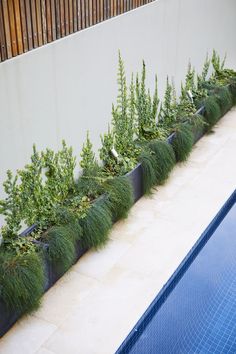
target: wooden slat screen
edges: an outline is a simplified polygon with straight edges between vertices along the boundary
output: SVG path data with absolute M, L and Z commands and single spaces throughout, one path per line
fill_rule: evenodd
M 36 48 L 73 33 L 133 9 L 151 2 L 154 0 L 0 0 L 0 62 Z

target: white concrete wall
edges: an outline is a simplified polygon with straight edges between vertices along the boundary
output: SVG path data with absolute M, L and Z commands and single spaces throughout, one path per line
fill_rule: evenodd
M 235 41 L 236 25 L 236 0 L 159 0 L 96 26 L 10 60 L 0 65 L 0 185 L 5 178 L 5 170 L 22 168 L 30 157 L 33 142 L 41 149 L 47 146 L 56 149 L 63 138 L 74 147 L 75 153 L 79 154 L 87 130 L 89 130 L 96 149 L 100 142 L 99 134 L 106 130 L 110 118 L 111 104 L 115 99 L 117 91 L 116 78 L 118 49 L 120 49 L 126 65 L 127 73 L 140 69 L 142 57 L 147 61 L 149 85 L 153 85 L 154 73 L 158 72 L 160 93 L 163 92 L 166 75 L 174 76 L 177 84 L 184 77 L 189 58 L 198 70 L 203 63 L 206 53 L 214 48 L 222 54 L 227 51 L 229 66 L 236 67 L 236 45 Z M 0 186 L 0 196 L 4 195 Z

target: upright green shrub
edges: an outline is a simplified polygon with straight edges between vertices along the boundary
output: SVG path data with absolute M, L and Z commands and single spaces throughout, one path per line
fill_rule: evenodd
M 213 51 L 211 60 L 212 64 L 214 70 L 216 75 L 223 71 L 225 66 L 226 57 L 226 53 L 223 60 L 221 61 L 220 55 L 217 53 L 215 49 Z
M 181 84 L 181 94 L 178 105 L 178 110 L 177 112 L 178 120 L 182 120 L 186 117 L 194 113 L 197 109 L 194 103 L 190 98 L 188 95 L 188 91 L 186 87 L 183 87 Z
M 94 202 L 88 211 L 86 216 L 80 220 L 80 222 L 83 232 L 82 243 L 84 247 L 97 249 L 105 244 L 108 239 L 109 232 L 112 226 L 112 215 L 110 210 L 105 196 L 103 196 L 95 202 Z
M 157 80 L 157 76 L 155 76 L 155 89 L 154 94 L 152 99 L 150 91 L 146 89 L 146 66 L 144 60 L 143 63 L 141 78 L 140 80 L 138 74 L 136 80 L 136 99 L 137 121 L 137 134 L 139 139 L 151 139 L 157 137 L 160 133 L 157 127 L 157 113 L 160 100 L 159 101 L 158 95 Z
M 150 150 L 147 149 L 142 151 L 139 157 L 139 161 L 141 164 L 143 176 L 143 184 L 144 194 L 150 194 L 151 192 L 152 187 L 157 184 L 157 173 L 156 175 L 157 167 L 157 161 L 154 153 Z
M 52 149 L 46 149 L 46 152 L 42 152 L 42 157 L 43 169 L 46 170 L 45 175 L 46 176 L 44 189 L 47 194 L 54 204 L 61 204 L 67 199 L 70 194 L 73 194 L 75 187 L 74 172 L 76 165 L 76 158 L 73 154 L 72 147 L 68 147 L 63 139 L 62 142 L 62 148 L 55 153 Z
M 107 199 L 110 210 L 111 209 L 114 220 L 118 220 L 127 217 L 129 211 L 134 202 L 133 198 L 133 190 L 132 185 L 128 178 L 124 176 L 118 176 L 111 179 L 108 179 L 105 183 L 105 189 L 108 193 L 108 197 Z
M 45 281 L 44 268 L 42 258 L 40 254 L 36 252 L 15 252 L 12 250 L 5 250 L 2 245 L 0 252 L 0 297 L 4 302 L 10 312 L 23 314 L 22 313 L 30 312 L 38 308 L 42 294 L 43 294 Z
M 132 78 L 129 93 L 128 92 L 124 63 L 119 52 L 118 79 L 118 91 L 117 104 L 112 106 L 112 129 L 109 128 L 108 133 L 101 136 L 102 146 L 100 150 L 100 157 L 103 162 L 106 169 L 113 175 L 121 175 L 129 171 L 134 168 L 137 162 L 137 157 L 139 153 L 139 149 L 136 148 L 135 143 L 136 122 L 135 121 L 135 102 L 133 76 Z
M 176 159 L 179 163 L 180 162 L 186 161 L 191 151 L 194 141 L 193 133 L 192 132 L 191 127 L 187 124 L 180 124 L 176 129 L 174 138 L 172 142 L 172 145 L 175 152 Z
M 156 170 L 157 182 L 158 184 L 162 184 L 165 182 L 174 166 L 176 161 L 175 158 L 175 154 L 173 149 L 171 145 L 165 141 L 156 140 L 152 140 L 148 145 L 150 149 L 154 152 L 157 162 Z
M 215 96 L 210 96 L 206 98 L 204 102 L 205 112 L 205 116 L 204 114 L 207 124 L 207 128 L 206 126 L 207 131 L 210 131 L 217 121 L 220 119 L 221 115 L 221 109 L 217 101 L 217 97 Z
M 93 146 L 90 140 L 89 133 L 89 131 L 87 131 L 86 140 L 84 144 L 83 143 L 82 151 L 80 155 L 81 156 L 80 167 L 85 170 L 88 170 L 94 167 L 97 163 L 96 159 L 95 154 L 93 151 Z
M 135 122 L 134 109 L 130 108 L 129 104 L 131 101 L 133 106 L 134 104 L 133 96 L 134 92 L 134 87 L 132 81 L 130 91 L 132 97 L 130 102 L 130 100 L 127 86 L 126 77 L 124 64 L 119 51 L 118 79 L 118 89 L 117 106 L 113 105 L 112 110 L 112 117 L 113 129 L 115 137 L 115 147 L 118 153 L 125 156 L 129 157 L 130 148 L 132 150 L 134 143 Z
M 4 215 L 6 224 L 3 228 L 2 226 L 1 232 L 4 238 L 12 237 L 18 233 L 21 228 L 22 212 L 21 194 L 18 182 L 18 174 L 14 178 L 12 173 L 9 169 L 7 172 L 7 178 L 3 185 L 4 191 L 6 195 L 6 199 L 0 200 L 0 214 Z
M 89 137 L 89 133 L 87 132 L 86 142 L 83 145 L 81 156 L 80 166 L 83 170 L 81 175 L 78 180 L 76 186 L 77 192 L 85 195 L 92 199 L 94 199 L 103 192 L 102 184 L 102 170 L 97 161 L 95 155 L 93 151 L 93 147 Z
M 194 102 L 197 109 L 201 107 L 204 99 L 208 96 L 208 92 L 206 88 L 207 76 L 208 76 L 211 63 L 211 58 L 209 58 L 208 54 L 208 52 L 205 60 L 203 66 L 202 72 L 198 75 L 197 74 L 197 79 L 196 88 L 194 92 Z
M 167 134 L 171 131 L 177 120 L 177 115 L 178 109 L 177 105 L 175 89 L 174 85 L 169 82 L 169 78 L 167 76 L 166 88 L 163 102 L 161 104 L 159 113 L 158 118 L 158 126 L 159 126 L 166 130 Z

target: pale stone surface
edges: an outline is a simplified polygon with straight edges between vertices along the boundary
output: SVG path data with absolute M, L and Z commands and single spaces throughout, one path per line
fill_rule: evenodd
M 98 282 L 94 279 L 87 276 L 82 275 L 74 271 L 74 268 L 66 274 L 44 295 L 41 308 L 33 316 L 49 322 L 58 326 L 65 321 L 68 316 L 73 312 L 79 302 L 91 292 L 93 288 L 97 286 Z
M 50 350 L 46 349 L 42 347 L 35 353 L 38 354 L 56 354 Z
M 14 326 L 0 341 L 0 354 L 28 354 L 35 353 L 43 344 L 47 340 L 57 327 L 47 321 L 42 320 L 32 316 L 29 316 L 17 322 Z
M 91 277 L 98 280 L 103 278 L 110 270 L 116 263 L 123 254 L 126 253 L 130 246 L 128 242 L 117 240 L 110 239 L 106 246 L 100 250 L 87 252 L 82 258 L 74 267 L 73 269 L 84 275 Z M 96 263 L 96 267 L 94 266 Z
M 236 110 L 232 110 L 221 120 L 213 133 L 202 138 L 194 148 L 188 161 L 175 167 L 167 183 L 163 186 L 158 187 L 150 198 L 143 198 L 136 203 L 127 219 L 114 225 L 111 235 L 111 240 L 106 247 L 98 252 L 89 252 L 44 297 L 42 307 L 35 315 L 20 321 L 0 342 L 0 354 L 34 354 L 113 354 L 151 302 L 178 266 L 225 201 L 235 188 L 236 174 Z

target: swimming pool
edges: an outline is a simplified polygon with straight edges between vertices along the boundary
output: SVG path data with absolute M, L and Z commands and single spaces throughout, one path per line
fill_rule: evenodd
M 189 354 L 194 353 L 209 354 L 236 354 L 236 348 L 236 189 L 213 220 L 165 286 L 149 307 L 131 332 L 116 353 L 121 354 L 129 353 L 134 354 L 166 354 L 174 353 Z

